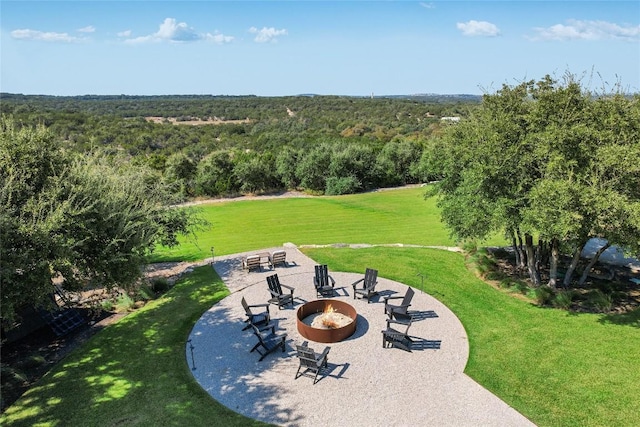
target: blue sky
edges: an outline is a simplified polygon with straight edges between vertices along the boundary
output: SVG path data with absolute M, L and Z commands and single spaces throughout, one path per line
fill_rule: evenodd
M 109 94 L 145 95 L 192 94 L 281 96 L 308 93 L 357 96 L 425 93 L 480 94 L 548 74 L 561 78 L 567 72 L 583 78 L 583 85 L 595 90 L 620 82 L 627 91 L 640 92 L 640 1 L 497 1 L 449 1 L 445 2 L 389 1 L 109 1 L 0 1 L 0 91 L 14 93 L 60 95 Z

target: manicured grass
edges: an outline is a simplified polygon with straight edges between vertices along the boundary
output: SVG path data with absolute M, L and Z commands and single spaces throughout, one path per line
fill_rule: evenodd
M 185 357 L 186 340 L 194 324 L 204 311 L 229 293 L 227 289 L 210 266 L 198 268 L 161 298 L 103 330 L 61 362 L 0 417 L 0 425 L 7 426 L 196 426 L 240 426 L 263 425 L 229 410 L 215 401 L 194 381 Z
M 180 246 L 173 248 L 159 247 L 153 257 L 153 261 L 200 260 L 211 256 L 210 248 L 215 246 L 215 255 L 222 255 L 278 246 L 290 241 L 298 245 L 313 244 L 352 243 L 387 244 L 399 243 L 432 246 L 454 246 L 455 242 L 449 237 L 449 233 L 441 223 L 435 198 L 424 199 L 425 188 L 412 188 L 344 196 L 221 202 L 197 207 L 201 214 L 211 225 L 209 229 L 197 232 L 196 238 L 183 239 Z M 486 244 L 505 244 L 498 236 Z
M 540 426 L 635 426 L 640 409 L 640 371 L 637 364 L 640 351 L 640 322 L 637 310 L 629 316 L 578 314 L 540 308 L 495 289 L 475 277 L 466 267 L 461 254 L 427 249 L 382 247 L 362 249 L 335 248 L 305 249 L 307 254 L 333 271 L 363 272 L 366 267 L 378 268 L 381 276 L 421 288 L 420 274 L 425 275 L 424 290 L 446 304 L 462 321 L 469 336 L 471 353 L 466 373 Z M 0 417 L 0 425 L 43 425 L 140 425 L 239 426 L 260 424 L 236 414 L 214 401 L 194 382 L 185 359 L 186 338 L 199 315 L 229 292 L 210 267 L 200 267 L 160 299 L 101 332 L 57 366 Z M 422 188 L 331 198 L 236 202 L 210 205 L 214 236 L 203 235 L 199 246 L 183 244 L 178 254 L 160 250 L 165 258 L 200 259 L 210 256 L 209 246 L 216 245 L 216 254 L 241 252 L 280 245 L 287 240 L 296 243 L 410 243 L 428 245 L 449 245 L 444 228 L 439 224 L 433 202 L 421 200 Z M 427 219 L 412 218 L 421 215 L 434 215 Z
M 538 308 L 532 304 L 495 289 L 476 278 L 466 269 L 462 255 L 430 249 L 392 248 L 348 249 L 304 249 L 304 252 L 320 263 L 328 263 L 330 270 L 361 272 L 368 266 L 378 269 L 381 276 L 421 288 L 420 274 L 425 276 L 424 291 L 446 304 L 461 320 L 468 334 L 470 343 L 470 358 L 465 372 L 534 422 L 541 426 L 636 426 L 640 412 L 640 371 L 638 363 L 640 352 L 640 323 L 635 314 L 624 320 L 618 316 L 587 314 L 570 314 L 564 311 Z

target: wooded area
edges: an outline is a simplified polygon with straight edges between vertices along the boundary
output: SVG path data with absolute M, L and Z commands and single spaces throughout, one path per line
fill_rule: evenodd
M 640 252 L 640 97 L 616 92 L 596 95 L 586 91 L 570 75 L 562 83 L 548 78 L 526 82 L 481 97 L 425 97 L 367 98 L 308 96 L 274 98 L 189 96 L 140 97 L 124 96 L 49 97 L 2 94 L 2 144 L 0 152 L 3 294 L 3 316 L 10 317 L 15 306 L 28 302 L 44 303 L 48 295 L 50 279 L 62 274 L 66 287 L 76 290 L 89 283 L 107 286 L 131 284 L 139 275 L 138 267 L 157 242 L 176 243 L 176 234 L 187 233 L 198 222 L 183 211 L 168 206 L 190 198 L 269 192 L 294 188 L 317 194 L 339 195 L 404 184 L 435 181 L 444 220 L 457 240 L 482 239 L 491 233 L 504 232 L 512 241 L 519 266 L 527 268 L 534 287 L 542 284 L 541 270 L 548 267 L 550 288 L 556 287 L 560 254 L 573 254 L 573 261 L 564 273 L 564 286 L 569 283 L 586 241 L 596 236 L 637 256 Z M 181 121 L 209 121 L 213 124 L 179 125 Z M 146 120 L 150 117 L 176 118 L 175 122 Z
M 115 96 L 51 97 L 2 94 L 2 114 L 12 114 L 16 123 L 29 126 L 43 125 L 63 141 L 66 148 L 81 152 L 100 150 L 110 155 L 121 155 L 137 164 L 146 164 L 155 170 L 184 197 L 201 196 L 205 197 L 271 191 L 299 187 L 316 193 L 337 194 L 353 193 L 374 188 L 426 181 L 433 178 L 421 163 L 421 155 L 432 137 L 437 135 L 450 123 L 441 121 L 442 116 L 465 116 L 479 104 L 480 98 L 473 96 L 418 96 L 402 98 L 364 98 L 329 96 L 266 97 L 176 96 L 151 97 Z M 146 121 L 147 117 L 175 118 L 177 124 L 192 120 L 214 119 L 216 124 L 196 126 L 174 125 L 168 121 L 157 123 Z

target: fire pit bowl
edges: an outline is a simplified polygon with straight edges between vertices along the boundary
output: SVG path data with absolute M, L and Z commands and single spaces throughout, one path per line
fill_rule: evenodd
M 297 328 L 299 333 L 304 337 L 312 341 L 323 343 L 333 343 L 341 341 L 351 336 L 356 330 L 357 311 L 350 305 L 342 301 L 336 300 L 328 299 L 326 300 L 317 300 L 309 302 L 301 306 L 297 312 Z M 333 308 L 333 312 L 342 315 L 346 320 L 351 319 L 351 321 L 343 325 L 330 322 L 330 327 L 315 327 L 311 325 L 313 319 L 328 311 L 329 307 Z

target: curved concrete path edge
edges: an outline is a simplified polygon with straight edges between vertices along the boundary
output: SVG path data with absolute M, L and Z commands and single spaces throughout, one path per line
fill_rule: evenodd
M 358 312 L 357 329 L 354 335 L 343 342 L 330 344 L 329 367 L 316 384 L 308 377 L 294 378 L 299 365 L 294 345 L 305 340 L 297 331 L 295 320 L 296 309 L 305 302 L 317 299 L 312 282 L 315 262 L 300 252 L 295 246 L 287 244 L 284 248 L 287 252 L 288 266 L 254 272 L 242 271 L 241 260 L 245 253 L 216 258 L 214 268 L 232 293 L 205 312 L 192 329 L 185 350 L 186 359 L 195 379 L 213 398 L 229 408 L 250 418 L 285 426 L 417 426 L 533 426 L 530 421 L 463 373 L 469 352 L 467 335 L 460 321 L 448 308 L 429 295 L 417 290 L 412 306 L 416 319 L 409 332 L 416 340 L 416 349 L 410 353 L 394 348 L 383 348 L 381 331 L 387 326 L 381 298 L 367 305 L 366 300 L 353 299 L 351 284 L 364 274 L 331 272 L 340 296 L 335 297 L 354 306 Z M 265 277 L 276 272 L 282 283 L 295 287 L 295 308 L 280 309 L 271 305 L 271 317 L 276 320 L 278 333 L 287 333 L 286 351 L 272 353 L 260 362 L 258 354 L 249 352 L 257 340 L 249 331 L 243 331 L 245 315 L 240 303 L 242 296 L 251 304 L 266 302 L 269 297 Z M 403 295 L 408 286 L 384 278 L 384 272 L 380 272 L 377 288 L 385 295 L 396 293 Z M 326 344 L 309 342 L 316 351 L 321 351 Z M 272 252 L 282 247 L 262 250 Z

